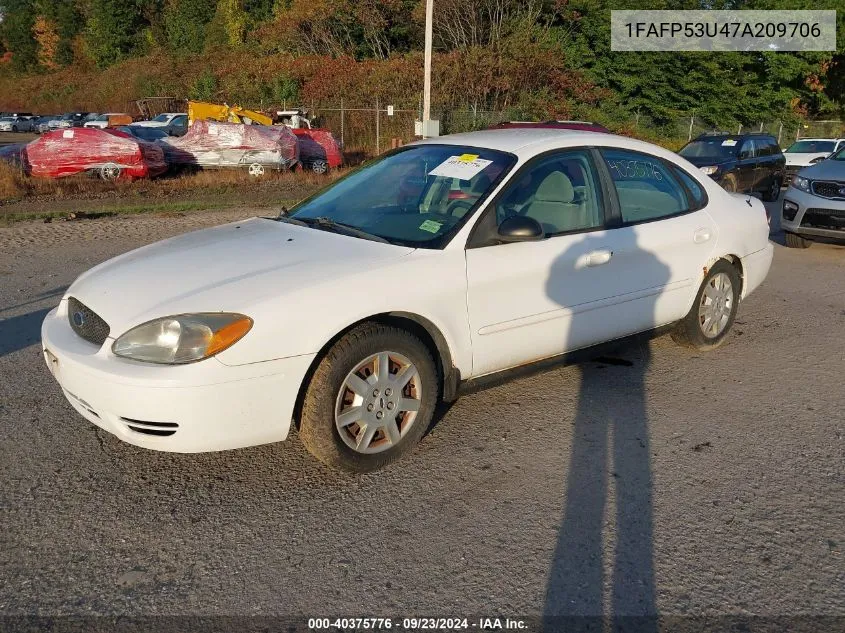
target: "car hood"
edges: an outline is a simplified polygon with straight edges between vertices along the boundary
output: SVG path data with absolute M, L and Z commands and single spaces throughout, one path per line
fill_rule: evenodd
M 828 157 L 831 152 L 817 152 L 815 153 L 785 153 L 786 165 L 790 166 L 793 165 L 809 165 L 813 159 Z
M 827 160 L 807 167 L 799 172 L 801 176 L 812 179 L 828 179 L 841 181 L 845 181 L 845 161 L 839 160 Z
M 67 291 L 66 296 L 73 296 L 93 310 L 110 325 L 112 336 L 118 336 L 134 325 L 156 318 L 180 313 L 225 311 L 249 313 L 250 307 L 269 298 L 289 296 L 301 287 L 309 287 L 352 274 L 356 275 L 410 254 L 414 249 L 377 242 L 260 218 L 252 219 L 186 234 L 137 249 L 96 266 L 77 279 Z M 290 300 L 291 307 L 295 306 L 295 297 Z

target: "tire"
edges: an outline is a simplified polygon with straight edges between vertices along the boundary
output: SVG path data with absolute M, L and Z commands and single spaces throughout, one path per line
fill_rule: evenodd
M 787 247 L 790 248 L 804 249 L 808 248 L 812 245 L 812 241 L 805 238 L 797 234 L 789 232 L 785 232 L 785 242 Z
M 15 133 L 19 132 L 18 131 L 18 127 L 17 126 L 13 126 L 12 128 L 12 132 Z
M 773 175 L 771 184 L 767 191 L 762 192 L 761 196 L 763 201 L 770 202 L 776 201 L 780 197 L 781 181 Z
M 737 184 L 736 177 L 732 174 L 728 174 L 724 179 L 722 183 L 722 187 L 729 192 L 737 192 Z
M 319 363 L 307 386 L 301 407 L 299 431 L 303 443 L 308 451 L 326 465 L 352 473 L 368 473 L 384 467 L 411 451 L 427 431 L 439 397 L 440 383 L 436 365 L 430 351 L 420 339 L 404 329 L 377 323 L 365 323 L 352 329 L 332 346 Z M 386 352 L 389 357 L 388 372 L 391 381 L 403 370 L 416 371 L 401 391 L 390 389 L 391 382 L 379 375 L 379 368 Z M 402 402 L 412 402 L 418 411 L 402 410 Z M 349 385 L 350 379 L 360 388 L 354 394 Z M 389 422 L 394 422 L 392 436 L 387 431 Z M 373 432 L 368 428 L 367 419 L 372 420 Z M 403 361 L 407 361 L 414 366 L 410 369 Z M 352 448 L 357 441 L 360 449 Z
M 324 174 L 328 173 L 329 167 L 328 162 L 323 160 L 316 160 L 312 161 L 310 167 L 313 172 L 317 174 Z
M 715 349 L 724 343 L 736 317 L 741 291 L 741 280 L 737 269 L 728 261 L 721 259 L 708 270 L 689 312 L 676 326 L 671 335 L 674 341 L 680 345 L 702 351 Z M 702 316 L 702 310 L 707 314 L 713 314 L 706 310 L 707 305 L 713 305 L 714 301 L 709 294 L 720 295 L 724 292 L 730 303 L 720 300 L 717 318 L 722 319 L 725 315 L 728 319 L 715 324 L 719 329 L 704 329 L 708 325 L 707 316 Z M 730 282 L 730 289 L 719 290 L 718 284 L 726 279 Z M 705 300 L 705 293 L 710 290 Z
M 122 170 L 120 166 L 114 163 L 108 163 L 99 168 L 99 175 L 102 180 L 114 182 L 121 176 Z

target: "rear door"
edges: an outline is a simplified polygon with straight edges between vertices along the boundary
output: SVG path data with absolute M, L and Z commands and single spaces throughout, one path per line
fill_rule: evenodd
M 695 178 L 674 164 L 653 156 L 629 150 L 601 149 L 618 199 L 619 226 L 609 232 L 617 275 L 613 281 L 615 301 L 611 317 L 616 325 L 612 333 L 616 337 L 661 326 L 682 318 L 689 309 L 690 297 L 712 253 L 718 228 L 706 210 L 707 199 L 704 190 Z
M 757 166 L 758 160 L 756 143 L 754 139 L 746 138 L 741 144 L 738 156 L 737 167 L 737 191 L 742 192 L 751 191 L 755 187 L 757 176 Z

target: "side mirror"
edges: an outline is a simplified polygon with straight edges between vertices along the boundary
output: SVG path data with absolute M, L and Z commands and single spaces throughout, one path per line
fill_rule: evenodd
M 524 216 L 512 216 L 505 219 L 498 227 L 498 238 L 505 242 L 536 241 L 544 238 L 544 232 L 541 224 L 532 218 Z

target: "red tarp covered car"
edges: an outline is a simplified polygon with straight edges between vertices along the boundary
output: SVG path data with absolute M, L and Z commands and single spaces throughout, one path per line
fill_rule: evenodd
M 167 167 L 162 148 L 153 143 L 142 141 L 118 130 L 77 127 L 45 133 L 38 139 L 28 144 L 26 154 L 29 172 L 35 176 L 60 177 L 87 172 L 95 173 L 105 179 L 154 177 L 166 171 Z
M 312 170 L 317 173 L 326 173 L 329 168 L 333 169 L 341 166 L 343 161 L 342 151 L 339 143 L 329 130 L 300 128 L 292 130 L 299 142 L 299 159 L 304 168 Z
M 185 136 L 163 139 L 159 142 L 164 149 L 167 160 L 172 165 L 198 166 L 203 168 L 226 167 L 247 167 L 251 175 L 261 175 L 268 169 L 283 170 L 291 167 L 298 161 L 298 148 L 296 138 L 289 128 L 278 126 L 249 125 L 198 119 L 189 127 Z

